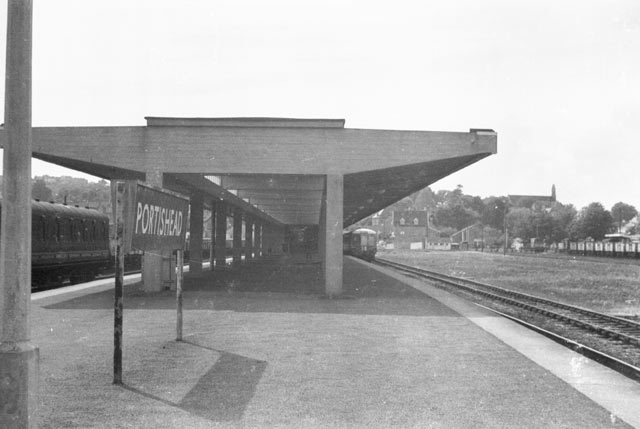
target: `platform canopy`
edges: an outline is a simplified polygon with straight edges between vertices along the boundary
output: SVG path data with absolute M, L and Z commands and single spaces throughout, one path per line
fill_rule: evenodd
M 121 127 L 50 127 L 33 129 L 33 157 L 106 179 L 131 179 L 144 180 L 149 173 L 163 174 L 163 187 L 187 194 L 200 193 L 213 199 L 223 199 L 254 217 L 278 224 L 318 224 L 325 176 L 329 174 L 343 175 L 344 181 L 344 200 L 343 223 L 347 226 L 423 188 L 448 175 L 496 152 L 497 135 L 493 130 L 472 129 L 468 132 L 451 132 L 357 129 L 344 128 L 345 121 L 340 119 L 228 118 L 183 118 L 147 117 L 147 126 Z

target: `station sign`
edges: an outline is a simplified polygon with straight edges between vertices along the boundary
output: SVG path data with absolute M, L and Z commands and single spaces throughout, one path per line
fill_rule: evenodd
M 132 250 L 152 251 L 177 250 L 176 255 L 177 273 L 176 277 L 177 321 L 177 340 L 182 341 L 182 314 L 183 250 L 185 241 L 189 204 L 189 199 L 180 195 L 160 188 L 156 188 L 136 181 L 115 182 L 115 194 L 114 205 L 116 256 L 114 314 L 114 327 L 113 380 L 114 384 L 123 384 L 122 352 L 123 346 L 123 315 L 124 255 Z
M 129 250 L 169 250 L 182 249 L 185 243 L 189 205 L 189 199 L 172 192 L 133 181 L 127 183 L 124 212 L 125 231 L 124 238 L 124 249 Z

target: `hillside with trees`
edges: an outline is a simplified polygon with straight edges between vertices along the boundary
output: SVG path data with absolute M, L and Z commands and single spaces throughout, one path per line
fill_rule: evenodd
M 392 216 L 392 212 L 405 210 L 428 211 L 431 226 L 446 237 L 463 228 L 478 223 L 484 225 L 486 236 L 497 241 L 503 240 L 506 226 L 511 237 L 518 237 L 526 241 L 532 238 L 539 238 L 551 243 L 566 239 L 583 239 L 590 238 L 601 240 L 605 234 L 617 232 L 628 234 L 640 234 L 640 229 L 637 210 L 633 205 L 623 202 L 617 202 L 609 211 L 600 203 L 594 202 L 579 210 L 570 204 L 564 204 L 557 201 L 550 204 L 536 204 L 536 201 L 520 200 L 515 204 L 506 196 L 492 196 L 484 198 L 465 194 L 461 184 L 454 189 L 434 192 L 428 187 L 405 198 L 382 211 L 381 216 L 382 220 Z M 32 197 L 40 200 L 94 208 L 111 215 L 110 186 L 109 181 L 90 182 L 86 179 L 71 177 L 39 176 L 33 179 Z M 0 175 L 0 186 L 3 179 Z
M 380 212 L 381 222 L 389 218 L 394 211 L 416 210 L 429 212 L 430 226 L 440 231 L 442 237 L 447 237 L 458 230 L 477 223 L 482 224 L 488 241 L 503 242 L 505 227 L 511 237 L 518 237 L 526 241 L 532 238 L 539 238 L 549 243 L 558 242 L 564 239 L 582 239 L 591 238 L 597 240 L 603 239 L 605 234 L 617 232 L 628 234 L 640 233 L 638 226 L 638 213 L 634 206 L 623 202 L 616 203 L 609 211 L 601 203 L 594 202 L 578 211 L 572 204 L 564 204 L 557 201 L 540 204 L 534 200 L 523 199 L 514 204 L 507 196 L 491 196 L 485 198 L 464 194 L 462 185 L 458 185 L 453 191 L 442 190 L 434 192 L 428 187 L 406 198 Z
M 110 197 L 110 183 L 104 179 L 97 182 L 90 182 L 86 179 L 67 176 L 58 177 L 46 176 L 39 176 L 33 179 L 32 192 L 32 198 L 44 201 L 52 201 L 58 203 L 65 203 L 71 205 L 75 205 L 97 209 L 104 212 L 110 211 L 111 204 Z

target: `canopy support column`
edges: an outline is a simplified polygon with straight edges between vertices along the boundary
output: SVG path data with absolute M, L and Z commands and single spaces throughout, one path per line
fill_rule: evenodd
M 211 204 L 210 228 L 211 232 L 211 237 L 209 249 L 209 256 L 210 270 L 213 271 L 215 263 L 215 253 L 216 231 L 216 225 L 217 207 L 217 203 L 214 199 Z
M 320 231 L 320 251 L 323 263 L 322 267 L 325 283 L 325 293 L 330 297 L 335 297 L 341 295 L 343 291 L 343 243 L 342 239 L 343 225 L 343 205 L 344 179 L 343 175 L 333 174 L 326 175 L 326 177 L 321 208 Z
M 262 236 L 263 230 L 262 223 L 256 223 L 255 225 L 254 234 L 255 246 L 254 246 L 256 250 L 256 257 L 261 257 L 264 255 L 263 246 L 263 241 Z
M 234 267 L 240 265 L 242 261 L 242 227 L 243 221 L 242 212 L 239 210 L 235 210 L 233 214 L 233 259 L 232 264 Z
M 254 222 L 251 218 L 247 217 L 245 224 L 246 251 L 246 261 L 249 262 L 254 259 L 253 255 L 254 251 Z
M 190 208 L 190 224 L 189 247 L 189 272 L 191 275 L 201 273 L 202 271 L 202 254 L 203 232 L 203 219 L 204 203 L 202 195 L 191 195 Z
M 216 218 L 215 241 L 215 270 L 224 270 L 226 267 L 226 244 L 227 222 L 227 210 L 226 205 L 223 201 L 219 201 L 216 205 Z

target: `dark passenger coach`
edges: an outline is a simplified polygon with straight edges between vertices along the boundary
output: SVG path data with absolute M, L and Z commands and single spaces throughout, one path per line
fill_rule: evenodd
M 32 205 L 32 288 L 58 285 L 68 279 L 72 284 L 93 280 L 97 274 L 109 267 L 112 263 L 109 242 L 109 217 L 96 210 L 33 200 Z

